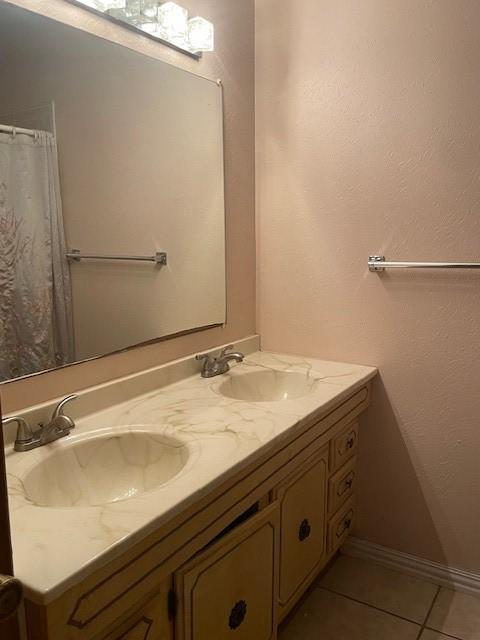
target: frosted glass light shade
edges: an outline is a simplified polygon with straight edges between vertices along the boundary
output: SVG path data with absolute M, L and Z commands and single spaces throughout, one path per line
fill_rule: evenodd
M 163 39 L 165 39 L 180 46 L 184 46 L 187 41 L 188 11 L 174 2 L 165 2 L 158 7 L 157 17 Z
M 141 4 L 140 0 L 126 0 L 126 10 L 127 14 L 131 16 L 140 14 L 141 8 Z
M 193 17 L 188 22 L 188 41 L 190 49 L 195 52 L 206 51 L 214 51 L 214 25 L 210 22 L 200 17 Z
M 116 10 L 121 9 L 125 9 L 126 0 L 96 0 L 92 3 L 88 2 L 89 6 L 96 4 L 98 9 L 102 11 Z M 87 1 L 82 3 L 87 4 Z
M 141 0 L 141 13 L 147 17 L 156 20 L 157 18 L 158 4 L 158 0 Z
M 152 0 L 126 0 L 126 13 L 127 21 L 137 26 L 140 26 L 146 23 L 156 22 L 157 1 Z
M 158 22 L 152 22 L 144 22 L 140 27 L 142 31 L 156 37 L 162 37 L 162 33 L 159 26 Z
M 103 0 L 79 0 L 80 2 L 86 6 L 97 10 L 102 12 L 108 9 L 107 3 L 102 1 Z

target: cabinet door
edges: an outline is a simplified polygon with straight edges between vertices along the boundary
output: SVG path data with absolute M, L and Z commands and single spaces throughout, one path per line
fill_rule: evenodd
M 280 580 L 279 599 L 281 605 L 287 604 L 305 582 L 320 569 L 326 550 L 325 538 L 326 508 L 326 485 L 328 461 L 328 449 L 324 449 L 297 473 L 278 488 L 276 494 L 281 506 Z
M 198 555 L 175 574 L 175 584 L 178 606 L 176 621 L 176 639 L 184 640 L 274 640 L 276 636 L 277 565 L 278 561 L 278 508 L 274 504 L 249 520 L 215 544 Z
M 171 580 L 164 582 L 161 586 L 160 590 L 133 614 L 129 616 L 122 624 L 117 627 L 115 631 L 103 636 L 104 640 L 173 640 L 173 625 L 169 618 L 168 606 L 169 592 L 171 584 Z

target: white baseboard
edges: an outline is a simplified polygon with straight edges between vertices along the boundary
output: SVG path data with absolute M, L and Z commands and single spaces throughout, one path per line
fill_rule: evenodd
M 398 570 L 429 581 L 441 586 L 468 593 L 476 596 L 480 595 L 480 574 L 472 573 L 433 562 L 385 547 L 354 537 L 350 537 L 342 548 L 341 553 L 350 556 L 367 559 L 389 568 Z

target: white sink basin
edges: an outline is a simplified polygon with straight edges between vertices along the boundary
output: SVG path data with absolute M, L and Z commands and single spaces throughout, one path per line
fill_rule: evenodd
M 28 471 L 22 479 L 26 497 L 36 505 L 52 507 L 80 507 L 100 505 L 126 500 L 155 489 L 171 480 L 184 468 L 189 456 L 189 451 L 185 444 L 175 439 L 144 430 L 127 431 L 110 430 L 71 441 L 58 441 L 55 449 Z
M 227 397 L 250 402 L 267 402 L 296 399 L 307 395 L 315 389 L 318 381 L 303 373 L 278 371 L 272 369 L 243 373 L 238 372 L 239 367 L 218 387 L 218 392 Z

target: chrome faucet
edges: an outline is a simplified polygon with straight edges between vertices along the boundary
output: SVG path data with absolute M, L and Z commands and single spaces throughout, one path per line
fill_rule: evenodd
M 200 375 L 205 378 L 210 378 L 227 373 L 230 369 L 229 362 L 234 361 L 239 363 L 243 361 L 245 356 L 239 352 L 230 352 L 234 348 L 233 344 L 223 348 L 218 357 L 214 357 L 209 354 L 201 354 L 196 356 L 196 360 L 200 361 L 204 361 L 203 367 Z
M 77 398 L 75 393 L 64 398 L 55 408 L 49 423 L 45 425 L 42 425 L 39 433 L 39 446 L 52 442 L 69 434 L 72 429 L 75 428 L 75 424 L 72 418 L 66 415 L 63 410 L 64 406 L 69 402 Z
M 3 425 L 14 423 L 18 424 L 17 434 L 14 445 L 14 450 L 20 452 L 28 451 L 50 443 L 60 438 L 67 436 L 75 426 L 73 419 L 66 415 L 63 410 L 64 406 L 69 402 L 78 396 L 73 394 L 64 398 L 55 408 L 49 423 L 44 426 L 41 422 L 37 431 L 33 431 L 24 418 L 17 416 L 7 418 L 2 421 Z

